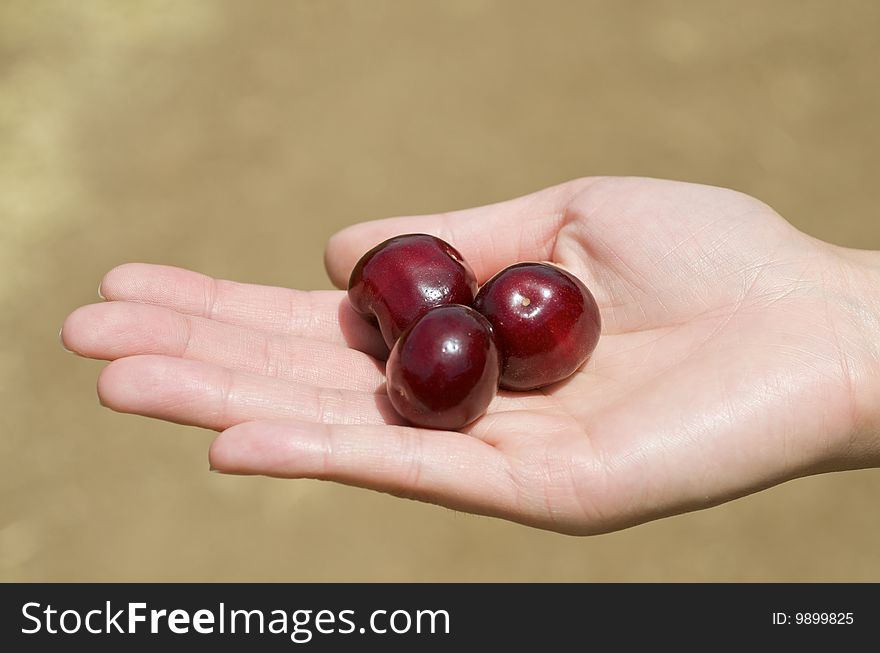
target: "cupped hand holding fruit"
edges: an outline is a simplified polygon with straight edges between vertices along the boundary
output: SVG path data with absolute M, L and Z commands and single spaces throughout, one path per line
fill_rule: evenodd
M 429 233 L 451 244 L 469 264 L 479 285 L 520 261 L 549 262 L 589 287 L 601 312 L 602 336 L 588 362 L 564 380 L 529 392 L 499 390 L 484 415 L 457 432 L 407 427 L 385 392 L 386 341 L 357 315 L 343 291 L 301 291 L 217 281 L 196 273 L 161 266 L 127 264 L 108 272 L 101 286 L 105 302 L 80 308 L 66 320 L 61 338 L 69 349 L 86 356 L 114 361 L 101 373 L 98 388 L 102 403 L 114 409 L 223 431 L 210 448 L 211 465 L 221 472 L 329 479 L 569 533 L 597 533 L 684 511 L 706 507 L 806 474 L 880 464 L 880 289 L 880 255 L 837 248 L 801 234 L 762 203 L 730 190 L 634 177 L 582 179 L 501 204 L 440 215 L 392 219 L 358 224 L 331 238 L 325 257 L 335 285 L 345 287 L 355 265 L 369 247 L 404 233 Z M 503 302 L 514 296 L 500 283 L 495 291 Z

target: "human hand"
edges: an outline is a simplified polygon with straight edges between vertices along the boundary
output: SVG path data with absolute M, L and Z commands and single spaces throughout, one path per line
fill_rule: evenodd
M 446 214 L 365 222 L 338 233 L 327 246 L 326 263 L 332 282 L 343 288 L 356 261 L 369 248 L 392 235 L 415 232 L 433 233 L 454 245 L 470 263 L 481 283 L 505 266 L 523 260 L 548 260 L 574 273 L 593 291 L 603 315 L 603 335 L 590 362 L 570 379 L 533 393 L 499 393 L 486 415 L 457 434 L 402 426 L 383 391 L 383 341 L 354 314 L 343 291 L 300 291 L 215 281 L 197 273 L 162 266 L 127 264 L 108 272 L 101 287 L 107 302 L 83 307 L 68 316 L 62 335 L 66 347 L 84 356 L 114 361 L 99 376 L 101 402 L 114 409 L 223 431 L 210 448 L 211 467 L 227 473 L 328 479 L 571 534 L 602 532 L 720 503 L 806 474 L 880 464 L 880 267 L 875 254 L 834 247 L 800 233 L 761 202 L 733 191 L 698 185 L 639 178 L 587 178 L 495 205 Z

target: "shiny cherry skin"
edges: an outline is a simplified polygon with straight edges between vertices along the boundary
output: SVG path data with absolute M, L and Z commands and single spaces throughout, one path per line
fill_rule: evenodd
M 404 330 L 433 307 L 451 304 L 471 305 L 478 286 L 473 271 L 457 250 L 443 240 L 427 234 L 406 234 L 384 241 L 367 252 L 354 267 L 349 280 L 348 296 L 352 305 L 357 312 L 376 321 L 389 350 Z
M 414 425 L 428 428 L 457 430 L 483 415 L 497 391 L 501 366 L 501 357 L 492 337 L 490 323 L 469 306 L 451 305 L 431 309 L 402 335 L 392 350 L 386 368 L 388 395 L 395 410 Z
M 570 376 L 587 361 L 597 345 L 601 329 L 600 314 L 594 297 L 584 284 L 572 274 L 549 264 L 527 262 L 513 265 L 499 272 L 480 289 L 472 305 L 492 323 L 494 337 L 503 357 L 503 369 L 500 384 L 503 389 L 523 391 L 534 389 L 560 381 Z

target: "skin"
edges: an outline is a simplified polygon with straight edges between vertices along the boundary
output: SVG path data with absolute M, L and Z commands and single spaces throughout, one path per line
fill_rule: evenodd
M 499 393 L 485 416 L 458 433 L 400 426 L 383 390 L 382 341 L 356 321 L 343 291 L 301 291 L 216 281 L 194 272 L 154 265 L 127 264 L 108 272 L 100 287 L 106 302 L 79 308 L 67 318 L 61 337 L 67 348 L 84 356 L 112 361 L 99 376 L 98 393 L 103 404 L 113 409 L 222 431 L 209 450 L 211 468 L 224 473 L 327 479 L 570 534 L 607 532 L 665 516 L 712 506 L 803 475 L 880 465 L 880 253 L 842 249 L 800 233 L 765 204 L 733 190 L 642 178 L 584 178 L 499 204 L 452 213 L 366 222 L 337 233 L 328 244 L 325 261 L 332 281 L 342 289 L 364 249 L 398 233 L 429 232 L 453 244 L 472 266 L 480 284 L 507 265 L 524 260 L 546 260 L 573 272 L 593 291 L 602 313 L 603 335 L 589 363 L 570 379 L 532 393 Z

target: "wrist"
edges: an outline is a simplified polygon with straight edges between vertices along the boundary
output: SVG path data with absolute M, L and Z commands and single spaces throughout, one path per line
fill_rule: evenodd
M 852 359 L 853 429 L 846 452 L 847 467 L 880 467 L 880 251 L 840 249 L 839 253 L 844 261 L 841 270 L 840 296 L 843 300 L 837 308 L 841 310 L 844 319 L 854 327 L 855 338 L 844 346 L 848 349 L 840 354 Z

